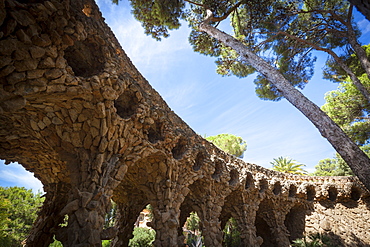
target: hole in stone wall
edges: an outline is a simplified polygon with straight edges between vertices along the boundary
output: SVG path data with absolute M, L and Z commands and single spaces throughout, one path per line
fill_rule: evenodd
M 361 196 L 361 192 L 359 188 L 354 186 L 351 189 L 351 193 L 350 195 L 352 200 L 357 201 L 359 200 Z
M 254 184 L 253 178 L 252 174 L 248 172 L 246 178 L 245 185 L 245 189 L 247 189 L 253 186 Z
M 186 142 L 188 141 L 184 138 L 182 136 L 176 145 L 172 150 L 172 154 L 174 158 L 178 160 L 182 158 L 186 151 L 188 142 Z
M 328 190 L 328 199 L 331 201 L 336 201 L 338 192 L 336 188 L 334 187 L 330 187 Z
M 218 180 L 220 178 L 223 171 L 223 162 L 219 160 L 216 160 L 215 163 L 215 170 L 213 174 L 212 173 L 212 178 L 216 180 Z
M 163 141 L 164 139 L 162 133 L 162 124 L 156 124 L 155 122 L 154 126 L 150 127 L 148 131 L 148 140 L 152 143 L 154 144 L 158 142 L 159 141 Z
M 294 240 L 303 238 L 305 227 L 305 210 L 303 206 L 301 205 L 295 205 L 286 216 L 285 219 L 284 224 L 289 232 L 290 233 L 289 238 L 290 242 L 294 241 Z
M 307 200 L 309 201 L 313 201 L 315 197 L 316 192 L 314 187 L 310 185 L 311 186 L 307 186 L 306 190 L 307 196 Z
M 137 109 L 139 105 L 139 101 L 136 95 L 136 93 L 130 90 L 125 90 L 124 93 L 120 95 L 118 99 L 114 101 L 114 105 L 117 111 L 117 114 L 121 117 L 125 119 L 128 119 L 135 114 L 136 110 Z
M 266 179 L 263 179 L 259 181 L 259 188 L 260 186 L 259 192 L 262 193 L 267 190 L 268 186 L 268 183 Z
M 195 171 L 199 171 L 200 170 L 202 166 L 205 161 L 206 156 L 204 152 L 199 152 L 196 157 L 195 162 L 193 166 L 193 170 Z
M 297 187 L 294 185 L 290 185 L 289 192 L 289 197 L 295 197 L 295 196 L 297 192 Z
M 70 66 L 74 72 L 76 76 L 89 77 L 101 73 L 104 67 L 104 56 L 101 50 L 100 46 L 93 42 L 89 42 L 85 40 L 86 41 L 75 41 L 73 46 L 68 47 L 65 51 L 65 58 Z
M 274 185 L 273 192 L 275 195 L 279 195 L 281 193 L 282 187 L 280 183 L 281 182 L 276 182 Z
M 230 186 L 234 186 L 237 185 L 238 181 L 239 183 L 239 172 L 235 169 L 234 169 L 230 171 L 230 177 L 229 184 Z

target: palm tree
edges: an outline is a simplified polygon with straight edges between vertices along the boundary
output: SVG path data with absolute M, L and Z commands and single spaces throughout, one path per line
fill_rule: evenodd
M 273 167 L 271 168 L 276 171 L 282 172 L 295 174 L 300 175 L 304 175 L 308 172 L 301 168 L 305 166 L 304 164 L 301 164 L 291 158 L 285 157 L 279 156 L 281 157 L 276 158 L 275 157 L 271 163 Z

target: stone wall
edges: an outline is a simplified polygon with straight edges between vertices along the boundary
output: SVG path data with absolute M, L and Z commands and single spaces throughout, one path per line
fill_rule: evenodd
M 242 246 L 289 246 L 290 242 L 306 233 L 317 232 L 330 234 L 341 246 L 369 246 L 369 201 L 370 195 L 356 178 L 291 176 L 272 171 L 243 161 L 225 153 L 195 133 L 173 112 L 133 65 L 104 21 L 95 3 L 90 0 L 31 0 L 0 0 L 0 158 L 10 162 L 18 162 L 40 179 L 46 192 L 45 201 L 27 241 L 27 246 L 48 246 L 54 235 L 66 246 L 101 246 L 101 239 L 113 239 L 113 246 L 127 246 L 135 222 L 142 209 L 149 203 L 153 206 L 154 221 L 150 223 L 156 231 L 155 246 L 182 246 L 184 239 L 181 228 L 190 212 L 196 211 L 201 220 L 202 232 L 206 246 L 222 246 L 222 228 L 230 217 L 236 218 L 241 230 Z M 119 206 L 119 219 L 115 228 L 103 229 L 104 217 L 110 206 L 110 198 Z M 68 226 L 59 226 L 68 218 Z

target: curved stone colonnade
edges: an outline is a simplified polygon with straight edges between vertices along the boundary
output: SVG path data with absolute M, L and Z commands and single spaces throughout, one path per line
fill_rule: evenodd
M 27 241 L 27 246 L 48 246 L 54 235 L 66 246 L 101 246 L 101 239 L 113 239 L 113 246 L 126 246 L 132 233 L 134 223 L 141 210 L 148 204 L 152 204 L 154 220 L 150 223 L 156 231 L 155 246 L 179 246 L 183 245 L 182 226 L 190 212 L 197 212 L 201 220 L 202 232 L 206 246 L 222 246 L 222 228 L 230 217 L 236 218 L 240 229 L 243 246 L 289 246 L 290 241 L 311 232 L 324 232 L 330 234 L 335 241 L 347 246 L 365 246 L 370 244 L 369 232 L 370 228 L 369 194 L 356 178 L 289 176 L 247 163 L 224 153 L 195 133 L 172 111 L 131 63 L 102 17 L 95 3 L 89 0 L 0 0 L 0 158 L 10 162 L 18 162 L 34 174 L 44 184 L 45 201 Z M 116 227 L 103 229 L 104 217 L 110 206 L 110 198 L 117 202 L 119 209 L 119 219 Z M 67 219 L 68 225 L 61 226 Z

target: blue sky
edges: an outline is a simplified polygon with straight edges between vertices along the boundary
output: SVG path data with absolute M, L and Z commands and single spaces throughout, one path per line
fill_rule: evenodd
M 187 41 L 190 30 L 184 24 L 180 29 L 171 32 L 170 37 L 159 42 L 144 34 L 143 28 L 130 14 L 131 10 L 126 1 L 121 1 L 118 6 L 111 4 L 111 0 L 97 0 L 106 21 L 113 31 L 124 49 L 134 64 L 149 82 L 162 96 L 175 113 L 179 115 L 194 131 L 201 135 L 215 135 L 223 133 L 230 133 L 242 137 L 248 145 L 243 159 L 247 162 L 270 168 L 272 159 L 281 156 L 288 156 L 306 165 L 306 170 L 312 172 L 319 160 L 333 157 L 335 152 L 329 143 L 322 137 L 314 126 L 296 109 L 286 99 L 278 102 L 264 101 L 257 97 L 254 90 L 253 76 L 242 79 L 234 77 L 223 77 L 215 73 L 214 58 L 204 56 L 194 52 Z M 19 165 L 15 164 L 4 166 L 0 160 L 0 186 L 23 186 L 37 191 L 42 188 L 41 183 Z M 324 104 L 324 96 L 327 91 L 336 89 L 337 85 L 329 81 L 323 80 L 321 71 L 327 56 L 317 52 L 318 59 L 314 76 L 303 91 L 306 96 L 320 106 Z M 362 41 L 370 40 L 370 23 L 359 14 L 357 20 L 363 32 Z

